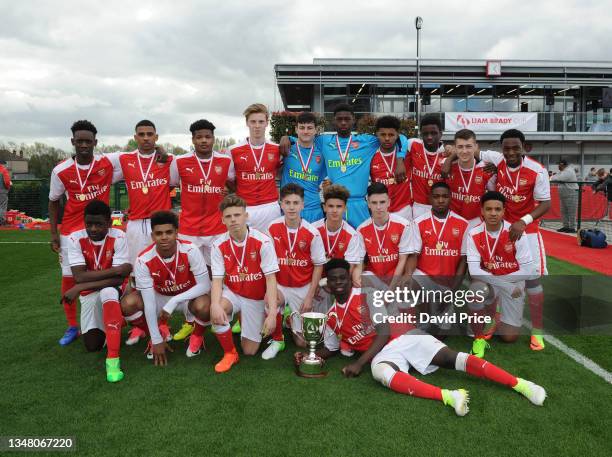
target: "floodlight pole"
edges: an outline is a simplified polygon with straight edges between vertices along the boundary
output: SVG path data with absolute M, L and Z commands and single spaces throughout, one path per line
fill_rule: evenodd
M 420 91 L 420 32 L 422 27 L 423 19 L 418 15 L 415 20 L 415 25 L 417 33 L 417 40 L 416 63 L 416 84 L 415 95 L 416 101 L 415 105 L 416 115 L 416 131 L 419 132 L 421 114 Z

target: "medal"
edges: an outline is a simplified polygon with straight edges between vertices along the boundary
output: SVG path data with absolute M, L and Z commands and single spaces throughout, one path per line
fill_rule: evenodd
M 300 222 L 296 231 L 295 234 L 294 239 L 292 244 L 291 241 L 290 230 L 285 223 L 287 238 L 288 246 L 289 250 L 289 254 L 293 257 L 293 251 L 298 237 L 298 233 L 302 223 L 301 219 L 300 218 Z
M 383 235 L 381 240 L 378 235 L 378 230 L 374 222 L 372 222 L 373 228 L 374 228 L 374 232 L 379 249 L 379 254 L 383 253 L 383 247 L 387 232 L 388 228 L 390 224 L 390 218 L 389 218 L 385 226 L 382 230 L 383 230 Z M 382 255 L 379 255 L 380 256 L 376 256 L 378 261 L 379 257 L 381 262 L 382 260 Z
M 339 138 L 336 134 L 336 143 L 339 156 L 341 165 L 340 168 L 341 172 L 344 173 L 347 171 L 347 167 L 346 163 L 348 158 L 350 148 L 352 141 L 352 135 L 350 135 L 348 143 L 346 148 L 345 151 L 342 151 L 340 145 Z
M 429 187 L 431 187 L 433 184 L 434 183 L 432 179 L 429 179 L 427 182 Z
M 488 254 L 488 262 L 484 264 L 486 265 L 488 269 L 493 269 L 495 266 L 493 259 L 494 253 L 500 237 L 503 230 L 503 222 L 502 222 L 499 233 L 495 238 L 487 231 L 486 226 L 484 232 L 485 236 L 485 240 Z M 489 241 L 489 237 L 494 238 L 495 241 L 491 249 Z
M 143 169 L 141 161 L 140 152 L 138 152 L 137 155 L 137 159 L 139 167 L 141 173 L 142 181 L 144 185 L 142 188 L 142 193 L 146 195 L 147 193 L 148 195 L 148 190 L 149 190 L 147 186 L 149 174 L 154 161 L 154 157 L 152 155 L 150 161 L 150 162 L 146 171 L 146 174 L 143 170 Z
M 464 198 L 465 203 L 469 203 L 469 193 L 473 177 L 474 177 L 475 168 L 475 162 L 472 167 L 470 172 L 470 176 L 467 183 L 466 182 L 463 175 L 463 169 L 460 167 L 458 167 L 459 174 L 462 182 L 465 193 L 466 194 Z
M 469 196 L 466 195 L 464 198 L 464 202 L 467 204 L 468 204 L 470 200 Z
M 209 193 L 210 189 L 210 187 L 207 183 L 204 187 L 204 191 L 205 193 Z
M 328 260 L 332 259 L 332 254 L 337 244 L 344 225 L 344 219 L 341 224 L 340 228 L 337 233 L 339 233 L 338 234 L 332 246 L 330 243 L 330 233 L 327 229 L 327 221 L 325 221 L 325 227 L 326 243 L 326 247 L 328 255 Z
M 439 250 L 443 249 L 444 245 L 442 241 L 441 240 L 446 225 L 450 217 L 450 215 L 448 212 L 447 214 L 442 225 L 440 232 L 438 234 L 436 227 L 433 215 L 433 213 L 430 213 L 430 218 L 432 229 L 434 233 L 436 236 L 436 249 Z
M 92 249 L 94 253 L 94 270 L 100 270 L 100 264 L 101 258 L 105 250 L 108 233 L 104 238 L 101 244 L 100 249 L 97 255 L 95 254 L 95 250 L 93 247 L 95 246 L 89 238 L 88 239 L 90 246 Z
M 392 178 L 389 178 L 388 181 L 389 185 L 395 184 L 395 180 L 392 176 Z
M 204 180 L 205 185 L 204 188 L 204 193 L 208 193 L 210 191 L 210 187 L 209 182 L 210 182 L 209 177 L 211 171 L 214 158 L 214 151 L 211 155 L 210 161 L 209 162 L 207 171 L 205 172 L 201 162 L 202 162 L 197 156 L 196 154 L 195 158 L 200 170 Z
M 314 149 L 314 144 L 311 146 L 306 163 L 304 163 L 304 162 L 299 144 L 300 143 L 296 143 L 296 147 L 299 159 L 303 173 L 307 174 L 308 172 L 308 168 L 312 158 L 312 156 Z
M 74 164 L 79 185 L 80 192 L 75 195 L 76 199 L 81 201 L 85 201 L 86 197 L 85 193 L 82 192 L 92 171 L 95 162 L 95 158 L 93 158 L 91 163 L 89 167 L 84 181 L 81 179 L 80 170 L 75 159 Z
M 438 153 L 435 153 L 434 156 L 433 164 L 431 166 L 428 157 L 429 154 L 424 149 L 424 156 L 426 164 L 428 180 L 427 182 L 429 187 L 433 186 L 434 181 L 433 180 L 433 176 L 436 164 L 438 163 Z
M 508 167 L 506 165 L 505 174 L 507 178 L 515 195 L 511 196 L 512 201 L 517 202 L 521 201 L 520 200 L 520 196 L 518 194 L 517 196 L 520 179 L 520 175 L 522 170 L 523 164 L 522 159 L 521 161 L 521 165 L 520 165 L 517 173 L 516 180 L 513 182 L 512 178 L 509 171 Z
M 247 250 L 249 235 L 248 228 L 247 233 L 245 238 L 244 243 L 242 254 L 240 260 L 238 258 L 235 251 L 233 240 L 230 235 L 230 247 L 233 255 L 238 265 L 237 269 L 238 271 L 239 280 L 242 282 L 246 279 L 246 273 L 242 271 L 247 269 L 244 266 L 244 262 L 245 254 Z
M 350 302 L 353 297 L 353 290 L 351 290 L 351 293 L 344 307 L 340 307 L 335 299 L 330 309 L 336 307 L 336 315 L 335 330 L 339 336 L 339 339 L 342 339 L 342 325 L 348 311 Z M 341 320 L 338 314 L 338 308 L 343 308 L 344 312 Z
M 519 202 L 520 200 L 520 196 L 518 195 L 514 195 L 512 198 L 514 202 Z
M 394 171 L 396 159 L 396 147 L 389 153 L 385 154 L 380 149 L 376 152 L 380 154 L 380 155 L 387 171 L 389 177 L 388 181 L 389 185 L 394 184 L 395 182 L 394 175 Z M 391 164 L 389 165 L 386 158 L 386 154 L 391 156 Z
M 179 289 L 176 285 L 176 273 L 178 269 L 179 257 L 179 245 L 177 241 L 176 245 L 175 260 L 174 271 L 170 270 L 167 265 L 165 261 L 160 257 L 158 252 L 156 250 L 156 256 L 159 260 L 163 266 L 168 272 L 172 280 L 172 285 L 168 288 L 173 292 Z
M 248 139 L 247 139 L 250 149 L 253 158 L 255 163 L 255 179 L 258 180 L 263 177 L 263 173 L 260 174 L 258 170 L 260 169 L 261 163 L 263 159 L 265 150 L 266 145 L 265 141 L 261 148 L 261 154 L 259 158 L 259 160 L 257 160 L 253 146 L 250 142 L 250 138 Z

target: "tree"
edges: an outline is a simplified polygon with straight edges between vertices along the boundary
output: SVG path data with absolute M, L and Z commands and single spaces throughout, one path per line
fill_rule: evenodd
M 38 178 L 49 179 L 53 169 L 58 163 L 66 158 L 66 154 L 65 152 L 55 148 L 50 148 L 50 151 L 41 153 L 37 152 L 29 157 L 28 162 L 29 172 Z

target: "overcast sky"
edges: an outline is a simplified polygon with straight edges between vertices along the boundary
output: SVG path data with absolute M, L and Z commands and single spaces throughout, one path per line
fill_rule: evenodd
M 157 124 L 160 141 L 189 146 L 188 125 L 196 119 L 207 118 L 217 126 L 217 136 L 245 137 L 247 131 L 240 113 L 251 102 L 262 101 L 274 109 L 283 108 L 275 94 L 273 65 L 277 63 L 312 63 L 313 57 L 415 57 L 414 16 L 423 16 L 422 53 L 424 58 L 565 59 L 612 60 L 612 1 L 441 1 L 405 2 L 397 0 L 353 1 L 200 1 L 113 1 L 97 2 L 0 0 L 0 141 L 34 142 L 41 141 L 69 150 L 70 126 L 74 120 L 88 118 L 98 127 L 100 144 L 126 144 L 138 119 L 149 118 Z

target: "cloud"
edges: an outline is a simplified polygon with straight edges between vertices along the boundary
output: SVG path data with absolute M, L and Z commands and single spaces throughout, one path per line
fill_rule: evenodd
M 280 109 L 280 98 L 275 96 L 273 66 L 277 63 L 311 63 L 313 57 L 413 57 L 415 53 L 414 16 L 423 16 L 422 55 L 426 58 L 469 58 L 599 60 L 612 54 L 612 44 L 607 31 L 612 14 L 602 1 L 537 2 L 485 1 L 460 2 L 436 1 L 416 5 L 388 0 L 373 2 L 299 0 L 291 2 L 265 0 L 256 2 L 226 1 L 187 2 L 167 1 L 145 2 L 111 0 L 106 2 L 3 2 L 0 7 L 3 26 L 0 30 L 0 67 L 0 141 L 47 141 L 56 146 L 69 149 L 69 127 L 75 119 L 88 118 L 97 125 L 102 143 L 124 142 L 132 135 L 133 125 L 142 118 L 150 118 L 157 124 L 161 137 L 178 139 L 183 147 L 189 145 L 188 125 L 202 116 L 216 123 L 219 136 L 243 137 L 247 132 L 240 114 L 247 104 L 258 101 Z

